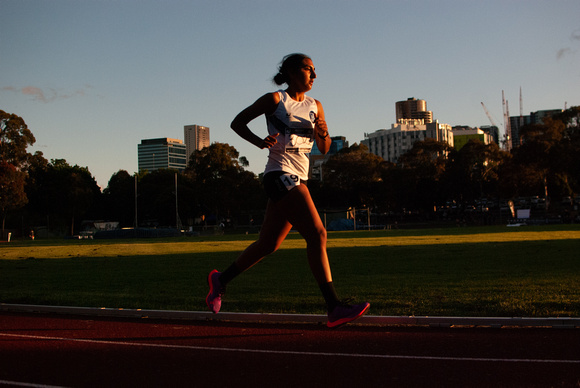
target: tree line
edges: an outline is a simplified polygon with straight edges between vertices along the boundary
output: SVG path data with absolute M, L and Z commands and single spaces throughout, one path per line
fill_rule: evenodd
M 383 216 L 382 222 L 402 222 L 410 217 L 426 221 L 446 218 L 477 217 L 478 222 L 499 222 L 493 209 L 517 198 L 536 198 L 543 216 L 564 213 L 574 219 L 574 206 L 564 206 L 580 193 L 580 107 L 572 107 L 558 115 L 545 118 L 542 124 L 527 125 L 520 129 L 521 145 L 508 152 L 501 150 L 496 143 L 486 144 L 472 140 L 459 150 L 432 139 L 416 142 L 411 150 L 401 156 L 396 165 L 370 153 L 364 145 L 354 144 L 329 157 L 323 166 L 320 182 L 312 180 L 308 183 L 317 208 L 329 211 L 356 208 L 372 209 L 373 214 Z M 106 188 L 102 192 L 88 168 L 70 164 L 64 159 L 46 160 L 41 152 L 29 153 L 27 149 L 36 140 L 21 117 L 0 110 L 0 205 L 3 239 L 6 229 L 25 236 L 30 229 L 42 226 L 55 235 L 72 235 L 80 233 L 83 220 L 103 220 L 118 221 L 120 227 L 184 227 L 225 223 L 229 225 L 259 225 L 267 199 L 261 188 L 260 177 L 245 169 L 249 164 L 234 147 L 224 143 L 215 143 L 192 154 L 187 168 L 182 172 L 167 169 L 132 174 L 122 169 L 112 175 Z

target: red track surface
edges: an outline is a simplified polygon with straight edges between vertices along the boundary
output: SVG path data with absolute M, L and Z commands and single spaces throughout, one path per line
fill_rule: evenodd
M 580 329 L 521 328 L 517 329 L 394 327 L 361 327 L 352 325 L 333 330 L 321 325 L 303 324 L 277 324 L 134 320 L 7 313 L 0 314 L 0 385 L 80 387 L 397 387 L 580 387 Z

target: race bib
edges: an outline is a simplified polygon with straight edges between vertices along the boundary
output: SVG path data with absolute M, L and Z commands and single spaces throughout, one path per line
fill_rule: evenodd
M 295 187 L 300 185 L 300 179 L 297 175 L 293 174 L 286 173 L 282 175 L 279 178 L 288 191 L 289 191 Z
M 285 131 L 285 151 L 288 153 L 307 153 L 311 152 L 312 147 L 314 143 L 314 133 L 313 128 L 309 127 L 307 128 L 287 128 Z

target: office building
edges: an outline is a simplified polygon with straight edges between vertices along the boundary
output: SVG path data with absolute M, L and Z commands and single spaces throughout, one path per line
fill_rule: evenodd
M 488 126 L 481 126 L 480 129 L 491 136 L 492 141 L 499 145 L 500 145 L 499 133 L 499 129 L 497 126 L 493 125 L 492 126 L 486 125 Z
M 188 161 L 192 153 L 197 150 L 201 150 L 205 147 L 210 147 L 210 137 L 209 128 L 204 126 L 196 125 L 185 125 L 184 128 L 184 139 L 186 147 L 186 153 Z
M 414 98 L 409 98 L 405 101 L 396 102 L 395 106 L 396 110 L 396 122 L 399 122 L 401 120 L 423 120 L 425 124 L 432 123 L 433 121 L 433 113 L 427 110 L 426 100 L 418 100 Z
M 396 163 L 399 157 L 404 154 L 412 148 L 414 143 L 429 138 L 448 143 L 451 148 L 454 144 L 453 134 L 451 126 L 447 124 L 440 124 L 438 121 L 427 123 L 420 119 L 401 119 L 396 124 L 392 124 L 391 129 L 381 129 L 369 134 L 365 133 L 365 139 L 360 142 L 367 146 L 370 152 L 383 158 L 384 160 Z
M 513 148 L 517 147 L 521 145 L 521 141 L 520 128 L 525 125 L 534 124 L 542 124 L 545 117 L 550 117 L 554 115 L 562 113 L 564 111 L 561 109 L 556 109 L 552 110 L 542 110 L 530 113 L 530 115 L 522 116 L 510 116 L 510 123 L 512 146 Z
M 453 135 L 454 149 L 459 150 L 471 140 L 477 140 L 484 144 L 489 144 L 493 141 L 492 136 L 488 133 L 479 128 L 472 128 L 464 126 L 456 126 L 452 128 Z
M 186 147 L 182 140 L 167 138 L 157 138 L 155 139 L 144 139 L 138 146 L 138 168 L 140 173 L 146 171 L 150 172 L 161 169 L 176 169 L 180 171 L 184 170 L 187 166 Z
M 397 163 L 399 157 L 412 149 L 414 143 L 418 141 L 423 141 L 428 138 L 434 139 L 441 142 L 446 142 L 452 148 L 454 144 L 453 134 L 451 126 L 447 124 L 440 124 L 437 120 L 433 121 L 433 113 L 427 110 L 427 105 L 425 100 L 420 100 L 413 98 L 409 98 L 405 101 L 399 101 L 395 103 L 396 113 L 396 123 L 391 125 L 391 129 L 381 129 L 371 133 L 364 133 L 365 139 L 360 142 L 368 147 L 369 152 L 381 157 L 385 160 L 393 163 Z

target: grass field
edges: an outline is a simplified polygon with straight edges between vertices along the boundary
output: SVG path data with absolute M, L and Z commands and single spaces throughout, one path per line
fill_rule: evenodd
M 371 315 L 462 316 L 580 317 L 580 225 L 558 225 L 554 226 L 509 228 L 501 227 L 341 232 L 329 233 L 328 250 L 338 295 L 371 302 Z M 255 239 L 256 235 L 221 236 L 138 240 L 43 240 L 0 243 L 0 302 L 68 306 L 159 309 L 205 311 L 206 277 L 211 268 L 225 269 L 247 245 Z M 305 244 L 298 234 L 291 234 L 279 250 L 230 284 L 222 306 L 223 311 L 283 313 L 324 313 L 323 300 L 308 267 L 305 255 Z

